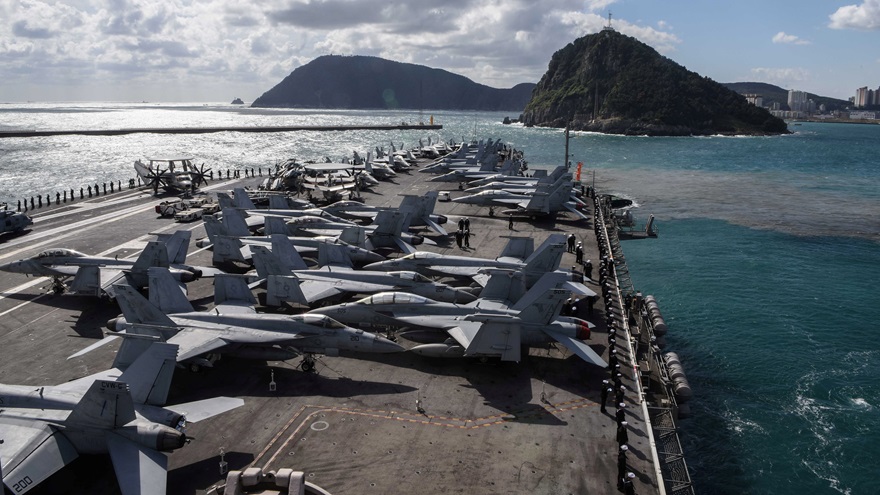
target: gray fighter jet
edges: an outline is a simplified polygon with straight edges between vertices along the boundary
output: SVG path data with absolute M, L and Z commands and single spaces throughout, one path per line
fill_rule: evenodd
M 355 226 L 344 229 L 334 236 L 322 236 L 306 237 L 289 235 L 284 219 L 277 217 L 266 217 L 265 236 L 251 236 L 242 214 L 228 210 L 221 220 L 211 215 L 203 217 L 206 231 L 208 235 L 207 242 L 198 241 L 199 247 L 212 247 L 213 256 L 212 260 L 215 265 L 232 261 L 250 263 L 252 259 L 249 245 L 270 245 L 269 235 L 275 234 L 284 235 L 297 251 L 302 254 L 317 253 L 318 245 L 328 243 L 344 246 L 352 262 L 362 264 L 371 262 L 382 261 L 386 257 L 359 246 L 365 242 L 365 234 L 362 228 Z
M 405 194 L 399 206 L 395 210 L 410 215 L 410 227 L 426 226 L 440 235 L 447 235 L 446 230 L 441 225 L 447 223 L 447 216 L 434 214 L 434 210 L 439 192 L 434 190 L 421 195 L 413 195 Z M 365 219 L 374 220 L 379 212 L 388 209 L 364 204 L 356 201 L 340 201 L 322 208 L 328 212 L 350 220 Z
M 415 246 L 423 243 L 434 244 L 434 242 L 420 235 L 412 234 L 407 231 L 410 224 L 410 214 L 399 211 L 383 210 L 377 213 L 373 224 L 359 228 L 364 229 L 365 237 L 364 243 L 358 246 L 371 250 L 379 248 L 389 248 L 399 250 L 408 253 L 416 252 Z M 327 221 L 322 225 L 307 218 L 294 218 L 287 221 L 288 228 L 293 228 L 293 234 L 316 235 L 338 235 L 342 230 L 351 226 L 344 224 L 333 224 Z
M 509 270 L 487 269 L 488 281 L 476 301 L 465 304 L 440 302 L 423 296 L 400 292 L 384 292 L 352 302 L 312 309 L 309 313 L 326 315 L 350 325 L 379 325 L 411 328 L 435 328 L 436 320 L 486 313 L 505 315 L 515 314 L 527 308 L 551 290 L 566 290 L 580 298 L 595 296 L 595 292 L 578 282 L 572 281 L 569 273 L 562 271 L 545 273 L 532 288 L 527 290 L 523 274 Z M 434 341 L 438 332 L 430 331 L 422 333 L 418 330 L 407 330 L 407 338 L 416 341 Z
M 167 453 L 186 444 L 185 426 L 187 422 L 199 421 L 243 405 L 243 400 L 222 397 L 160 408 L 166 400 L 176 360 L 177 345 L 147 342 L 148 348 L 133 359 L 132 349 L 143 349 L 144 339 L 125 339 L 112 369 L 55 386 L 0 385 L 0 456 L 4 483 L 11 493 L 25 494 L 82 454 L 109 454 L 123 495 L 158 495 L 166 493 Z
M 53 281 L 53 289 L 56 294 L 68 292 L 72 294 L 115 298 L 114 286 L 118 284 L 126 284 L 133 287 L 142 288 L 147 286 L 147 269 L 153 266 L 166 267 L 178 282 L 183 283 L 189 282 L 204 276 L 212 276 L 222 272 L 214 268 L 185 265 L 191 231 L 178 231 L 163 241 L 149 241 L 137 259 L 122 259 L 88 255 L 74 250 L 58 248 L 44 251 L 31 258 L 24 259 L 0 265 L 0 270 L 29 275 L 51 277 Z M 69 278 L 74 279 L 68 284 L 64 283 Z
M 433 357 L 499 357 L 503 360 L 520 361 L 520 346 L 544 346 L 558 342 L 586 361 L 603 367 L 608 365 L 583 340 L 589 339 L 591 323 L 578 318 L 559 315 L 562 303 L 572 295 L 567 284 L 581 285 L 552 276 L 522 296 L 522 277 L 495 273 L 485 289 L 486 296 L 471 304 L 461 305 L 437 302 L 423 297 L 397 292 L 380 293 L 352 303 L 315 309 L 309 313 L 327 315 L 364 324 L 393 326 L 410 328 L 399 336 L 422 343 L 409 350 L 418 354 Z M 581 295 L 595 295 L 584 287 Z M 549 288 L 557 285 L 563 288 Z
M 433 281 L 417 273 L 404 271 L 398 272 L 355 270 L 342 247 L 329 244 L 319 245 L 319 269 L 306 269 L 305 263 L 282 236 L 273 235 L 273 248 L 271 252 L 263 246 L 251 246 L 255 266 L 259 277 L 267 281 L 266 305 L 279 306 L 282 301 L 291 301 L 305 305 L 312 305 L 316 302 L 345 295 L 372 293 L 393 290 L 400 290 L 429 297 L 439 301 L 466 303 L 477 299 L 470 292 Z
M 124 315 L 109 321 L 108 328 L 115 331 L 153 335 L 180 346 L 178 361 L 190 363 L 193 369 L 211 365 L 219 358 L 218 354 L 229 354 L 244 358 L 272 360 L 287 360 L 303 354 L 302 369 L 308 371 L 314 370 L 314 354 L 337 356 L 340 350 L 362 352 L 385 353 L 403 351 L 402 347 L 382 337 L 346 326 L 324 315 L 304 315 L 258 314 L 255 310 L 255 300 L 243 277 L 226 275 L 215 278 L 215 307 L 208 312 L 196 312 L 189 301 L 178 291 L 172 290 L 174 282 L 165 269 L 154 268 L 150 270 L 150 301 L 128 286 L 117 286 L 117 298 Z
M 581 219 L 588 219 L 588 217 L 578 210 L 584 203 L 573 195 L 572 184 L 563 177 L 553 184 L 538 184 L 534 191 L 529 192 L 525 190 L 514 191 L 503 189 L 484 190 L 475 194 L 453 198 L 453 202 L 480 206 L 501 207 L 513 207 L 503 211 L 499 215 L 506 215 L 527 216 L 532 218 L 554 214 L 565 210 L 573 213 Z
M 584 342 L 590 335 L 589 325 L 586 321 L 571 317 L 559 317 L 560 310 L 565 300 L 571 296 L 569 291 L 555 288 L 514 315 L 492 314 L 476 314 L 446 319 L 437 318 L 431 324 L 436 328 L 445 329 L 452 338 L 443 342 L 423 344 L 412 347 L 410 351 L 421 355 L 433 357 L 498 357 L 503 361 L 521 361 L 521 346 L 536 347 L 559 343 L 586 362 L 607 368 L 607 363 Z
M 430 276 L 449 276 L 463 278 L 470 278 L 484 286 L 488 278 L 485 274 L 481 275 L 480 271 L 486 268 L 498 268 L 516 270 L 522 270 L 526 275 L 527 286 L 530 286 L 546 272 L 557 270 L 565 249 L 566 236 L 562 234 L 552 234 L 527 258 L 521 261 L 505 254 L 508 250 L 496 259 L 475 258 L 463 256 L 448 255 L 425 251 L 419 251 L 394 259 L 368 264 L 364 268 L 368 270 L 399 270 L 414 271 Z M 514 245 L 520 247 L 519 243 Z

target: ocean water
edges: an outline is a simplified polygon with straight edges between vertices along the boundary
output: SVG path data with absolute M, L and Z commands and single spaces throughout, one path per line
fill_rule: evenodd
M 695 393 L 692 418 L 682 422 L 680 433 L 697 492 L 714 494 L 767 493 L 880 493 L 880 346 L 873 339 L 875 313 L 880 303 L 880 165 L 877 158 L 880 126 L 806 123 L 792 127 L 793 135 L 770 137 L 648 138 L 572 133 L 570 160 L 583 162 L 599 190 L 633 198 L 639 220 L 655 214 L 661 233 L 657 239 L 625 241 L 624 249 L 636 289 L 656 296 L 670 329 L 667 349 L 679 353 Z M 0 202 L 92 183 L 133 177 L 131 162 L 144 156 L 188 154 L 216 169 L 268 166 L 293 156 L 302 159 L 338 158 L 393 143 L 414 146 L 418 139 L 499 138 L 524 151 L 533 169 L 565 163 L 562 131 L 499 124 L 504 116 L 515 114 L 432 111 L 356 111 L 260 110 L 220 105 L 113 104 L 109 103 L 0 105 L 0 128 L 50 129 L 426 122 L 432 115 L 445 129 L 434 132 L 313 132 L 262 134 L 219 133 L 183 136 L 142 134 L 124 136 L 0 139 Z

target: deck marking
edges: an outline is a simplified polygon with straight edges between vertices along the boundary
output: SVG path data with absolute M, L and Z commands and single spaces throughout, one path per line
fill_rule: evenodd
M 398 421 L 429 426 L 434 426 L 467 430 L 474 430 L 492 426 L 501 425 L 513 420 L 537 417 L 546 414 L 575 410 L 596 405 L 595 401 L 587 398 L 577 398 L 555 404 L 551 403 L 544 404 L 542 412 L 533 412 L 519 417 L 514 413 L 506 413 L 471 419 L 426 415 L 426 419 L 422 419 L 418 416 L 394 411 L 367 409 L 355 409 L 339 407 L 330 407 L 314 405 L 305 405 L 296 412 L 256 457 L 252 465 L 257 465 L 279 439 L 307 409 L 313 409 L 284 441 L 262 466 L 265 470 L 270 467 L 272 463 L 281 453 L 286 445 L 293 443 L 295 439 L 307 425 L 311 427 L 313 417 L 318 414 L 329 412 L 373 418 Z

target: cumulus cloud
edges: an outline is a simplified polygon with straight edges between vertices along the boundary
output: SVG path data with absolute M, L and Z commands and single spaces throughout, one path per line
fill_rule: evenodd
M 771 83 L 786 88 L 790 88 L 797 84 L 808 80 L 810 76 L 809 71 L 803 68 L 770 68 L 760 67 L 751 69 L 752 76 L 756 81 Z
M 74 80 L 95 98 L 114 98 L 128 91 L 134 100 L 180 98 L 195 100 L 213 97 L 192 88 L 220 88 L 221 92 L 256 98 L 293 70 L 319 56 L 331 53 L 369 55 L 445 69 L 494 87 L 509 87 L 522 82 L 537 82 L 546 70 L 552 54 L 580 36 L 600 31 L 606 25 L 606 9 L 617 0 L 545 0 L 536 5 L 533 0 L 451 0 L 439 4 L 433 0 L 270 0 L 249 5 L 238 0 L 205 0 L 197 2 L 174 0 L 0 0 L 0 70 L 4 75 L 0 90 L 28 86 L 34 81 L 53 86 L 63 99 Z M 662 22 L 652 27 L 614 18 L 614 29 L 643 41 L 666 55 L 681 42 Z
M 47 28 L 43 27 L 31 27 L 29 21 L 25 20 L 20 20 L 12 23 L 12 33 L 16 36 L 27 38 L 42 39 L 50 38 L 54 36 L 54 32 Z
M 845 29 L 876 30 L 880 29 L 880 0 L 864 0 L 860 5 L 849 5 L 841 7 L 829 16 L 830 21 L 829 27 L 835 29 Z
M 786 44 L 807 45 L 811 43 L 806 40 L 802 39 L 795 35 L 788 34 L 781 31 L 772 38 L 773 43 L 782 44 Z

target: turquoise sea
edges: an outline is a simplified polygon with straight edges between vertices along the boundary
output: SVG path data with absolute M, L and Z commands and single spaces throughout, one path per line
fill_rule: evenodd
M 654 213 L 661 231 L 657 239 L 624 242 L 624 249 L 636 288 L 657 298 L 670 329 L 668 349 L 679 353 L 694 390 L 693 417 L 682 422 L 680 433 L 697 493 L 880 494 L 880 345 L 871 337 L 880 303 L 880 125 L 805 123 L 791 126 L 792 135 L 772 137 L 646 138 L 573 133 L 570 160 L 584 163 L 599 190 L 633 198 L 637 219 Z M 461 112 L 259 110 L 216 104 L 0 104 L 0 128 L 51 129 L 268 125 L 427 122 L 431 114 L 445 129 L 434 132 L 349 132 L 250 134 L 222 133 L 181 136 L 142 134 L 114 137 L 67 137 L 0 140 L 0 200 L 15 205 L 17 199 L 133 176 L 131 162 L 144 156 L 190 154 L 214 168 L 265 167 L 287 158 L 318 159 L 328 155 L 334 159 L 393 143 L 414 146 L 418 139 L 499 138 L 524 151 L 532 167 L 551 167 L 565 162 L 562 131 L 499 124 L 506 114 Z

